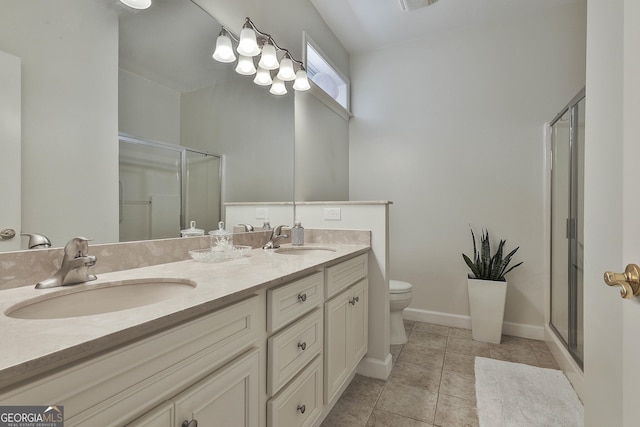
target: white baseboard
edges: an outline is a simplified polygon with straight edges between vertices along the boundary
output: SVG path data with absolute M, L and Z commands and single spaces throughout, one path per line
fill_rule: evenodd
M 580 399 L 584 402 L 584 374 L 582 370 L 553 331 L 552 331 L 548 325 L 545 330 L 546 334 L 545 339 L 554 357 L 559 364 L 560 368 L 566 375 Z
M 407 320 L 424 322 L 437 324 L 452 327 L 467 329 L 471 329 L 471 321 L 470 316 L 452 314 L 425 310 L 410 308 L 406 308 L 403 313 L 403 318 Z M 543 340 L 545 339 L 544 327 L 510 322 L 503 322 L 503 334 L 532 339 Z
M 384 361 L 378 359 L 368 358 L 365 356 L 359 363 L 356 369 L 356 373 L 368 377 L 379 379 L 386 380 L 390 374 L 392 369 L 392 357 L 390 353 L 388 353 Z

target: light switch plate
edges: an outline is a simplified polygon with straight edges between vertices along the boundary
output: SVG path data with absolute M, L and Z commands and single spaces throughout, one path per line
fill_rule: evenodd
M 341 220 L 341 209 L 339 208 L 325 208 L 324 211 L 324 219 L 327 220 Z
M 268 219 L 268 208 L 256 208 L 256 219 Z

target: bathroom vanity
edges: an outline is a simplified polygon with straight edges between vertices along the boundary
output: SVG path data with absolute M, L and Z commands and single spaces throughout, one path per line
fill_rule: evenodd
M 204 263 L 193 260 L 176 262 L 100 275 L 96 282 L 59 289 L 36 290 L 31 287 L 4 290 L 0 308 L 5 315 L 0 319 L 3 339 L 11 341 L 0 355 L 0 405 L 64 405 L 65 426 L 195 426 L 197 420 L 202 425 L 249 426 L 312 426 L 320 423 L 354 375 L 357 364 L 367 351 L 368 317 L 368 245 L 327 244 L 331 250 L 269 251 L 254 248 L 246 258 L 220 263 Z M 196 284 L 179 295 L 155 303 L 117 311 L 66 318 L 64 313 L 42 319 L 9 317 L 34 296 L 44 300 L 82 291 L 89 296 L 95 287 L 142 283 L 151 279 L 160 282 L 176 282 Z

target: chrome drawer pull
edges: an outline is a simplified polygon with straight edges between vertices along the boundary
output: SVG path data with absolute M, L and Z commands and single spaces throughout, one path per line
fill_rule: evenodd
M 304 414 L 306 410 L 306 407 L 303 403 L 302 405 L 298 405 L 297 410 L 302 414 Z
M 305 302 L 307 298 L 307 297 L 306 293 L 302 294 L 299 294 L 298 297 L 298 301 L 301 302 Z
M 307 346 L 306 342 L 301 342 L 303 343 L 298 343 L 297 347 L 304 351 L 305 349 L 306 351 L 306 346 Z

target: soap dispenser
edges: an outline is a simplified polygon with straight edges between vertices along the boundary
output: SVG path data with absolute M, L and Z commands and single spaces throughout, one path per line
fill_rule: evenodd
M 294 226 L 291 230 L 291 242 L 293 246 L 300 246 L 304 245 L 304 229 L 302 226 L 301 221 L 298 217 L 294 222 Z

